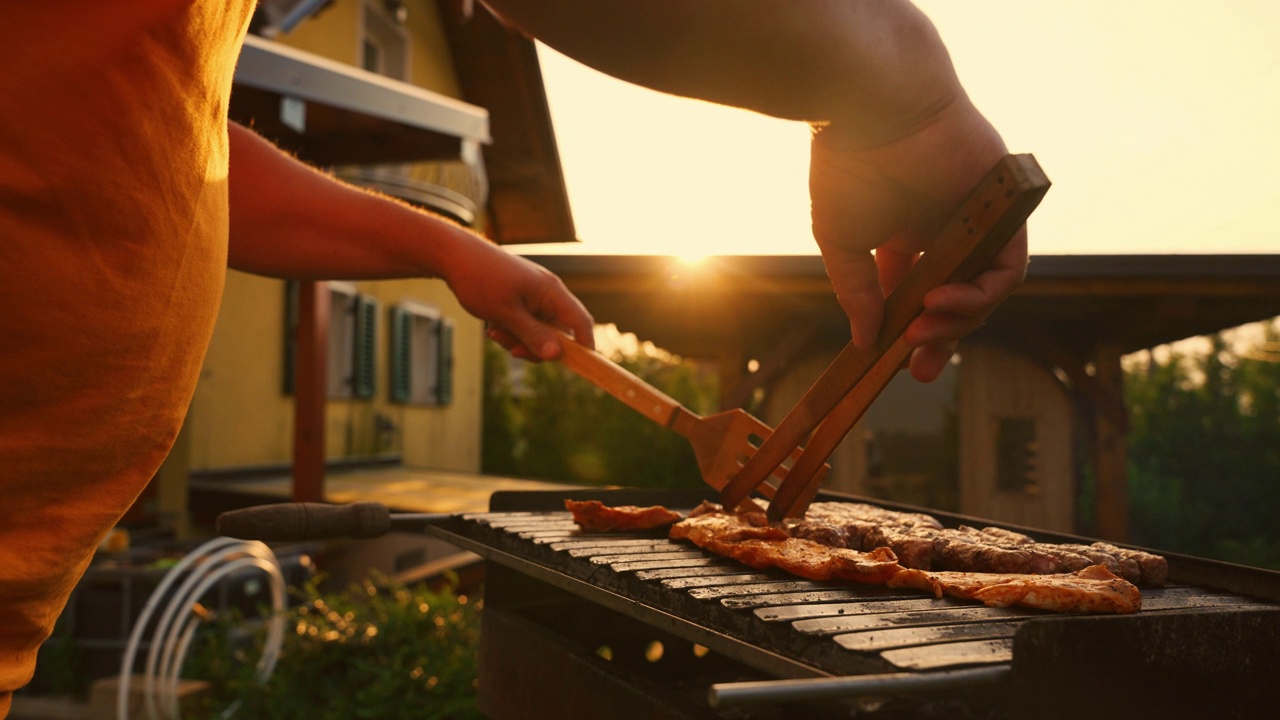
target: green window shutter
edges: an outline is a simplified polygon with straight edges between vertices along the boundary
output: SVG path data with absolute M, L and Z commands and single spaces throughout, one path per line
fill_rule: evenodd
M 437 403 L 445 406 L 451 402 L 453 393 L 453 343 L 454 325 L 452 321 L 447 319 L 441 319 L 437 325 L 437 345 L 438 357 L 437 370 L 438 374 L 437 383 Z
M 298 282 L 294 280 L 289 280 L 284 283 L 283 359 L 282 372 L 282 392 L 286 395 L 293 395 L 295 388 L 295 370 L 297 346 L 297 331 L 299 319 L 299 297 L 300 287 Z
M 358 295 L 355 304 L 355 336 L 353 344 L 354 351 L 352 387 L 353 396 L 360 398 L 373 398 L 376 387 L 376 347 L 378 304 L 377 299 L 366 295 Z
M 392 307 L 390 314 L 391 331 L 390 336 L 390 399 L 399 402 L 407 402 L 410 397 L 411 355 L 411 339 L 413 316 L 401 307 Z

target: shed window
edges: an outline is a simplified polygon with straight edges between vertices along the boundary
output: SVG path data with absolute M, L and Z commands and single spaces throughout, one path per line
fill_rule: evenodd
M 454 323 L 440 314 L 435 308 L 403 301 L 391 308 L 391 399 L 399 402 L 441 406 L 451 403 L 453 386 L 453 339 Z
M 999 490 L 1024 492 L 1034 494 L 1039 492 L 1038 456 L 1036 424 L 1034 418 L 1018 417 L 1005 417 L 999 419 L 997 434 L 997 486 Z

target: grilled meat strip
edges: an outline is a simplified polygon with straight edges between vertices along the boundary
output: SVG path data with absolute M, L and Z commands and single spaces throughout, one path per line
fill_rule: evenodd
M 609 507 L 596 500 L 581 501 L 565 500 L 565 508 L 571 511 L 575 523 L 585 530 L 595 532 L 616 532 L 654 529 L 680 521 L 682 515 L 660 506 L 641 507 L 635 506 L 621 506 Z
M 901 569 L 896 558 L 888 548 L 878 548 L 870 552 L 863 552 L 841 547 L 833 547 L 806 539 L 791 536 L 784 528 L 768 524 L 762 513 L 755 519 L 756 513 L 726 513 L 716 505 L 705 503 L 691 513 L 691 517 L 672 526 L 670 538 L 685 539 L 711 552 L 734 559 L 749 566 L 762 569 L 775 567 L 799 576 L 815 580 L 841 579 L 870 584 L 882 584 Z
M 707 537 L 715 542 L 735 544 L 734 552 L 751 555 L 750 565 L 763 568 L 768 561 L 760 549 L 735 546 L 746 540 L 778 541 L 789 538 L 827 548 L 847 550 L 867 555 L 887 548 L 902 568 L 927 571 L 1052 575 L 1078 572 L 1097 565 L 1128 582 L 1151 587 L 1163 586 L 1167 578 L 1167 561 L 1158 555 L 1102 543 L 1041 543 L 1022 533 L 1000 528 L 944 527 L 933 517 L 919 513 L 898 512 L 860 503 L 824 502 L 812 504 L 805 516 L 770 526 L 762 508 L 746 503 L 735 513 L 725 513 L 717 504 L 705 503 L 692 513 L 693 517 L 715 513 L 726 516 Z M 586 530 L 603 532 L 648 529 L 680 521 L 680 515 L 660 507 L 607 507 L 597 501 L 565 501 L 576 522 Z M 828 572 L 846 572 L 856 575 L 866 574 L 861 570 L 831 570 L 807 557 L 817 550 L 802 543 L 786 545 L 787 563 L 805 569 L 795 574 L 826 580 Z
M 949 572 L 930 572 L 905 568 L 887 580 L 888 587 L 907 587 L 934 593 L 936 597 L 949 596 L 958 598 L 979 600 L 992 607 L 1020 606 L 1060 612 L 1089 612 L 1131 613 L 1140 610 L 1141 594 L 1137 587 L 1112 573 L 1101 565 L 1091 565 L 1074 573 L 1043 575 Z
M 867 552 L 839 546 L 829 546 L 797 534 L 818 538 L 827 532 L 822 523 L 807 520 L 769 524 L 763 512 L 726 512 L 714 503 L 703 503 L 686 518 L 671 527 L 670 538 L 688 540 L 707 550 L 757 568 L 777 568 L 814 580 L 846 579 L 864 583 L 917 589 L 935 594 L 982 601 L 991 607 L 1020 606 L 1060 612 L 1135 612 L 1140 608 L 1141 596 L 1139 589 L 1101 565 L 1088 565 L 1074 573 L 1046 574 L 1015 572 L 990 572 L 928 571 L 903 567 L 890 547 L 881 546 Z M 973 549 L 972 557 L 1000 558 L 1004 556 L 977 542 L 976 531 L 970 528 L 951 531 L 953 546 Z M 897 536 L 913 531 L 923 536 L 945 531 L 917 524 Z M 998 549 L 1010 558 L 1025 557 L 1011 550 Z
M 1167 562 L 1161 556 L 1102 543 L 1088 545 L 1040 543 L 1021 533 L 1000 528 L 943 528 L 937 520 L 927 515 L 892 511 L 859 503 L 824 502 L 812 504 L 803 519 L 784 521 L 791 535 L 839 547 L 867 551 L 881 546 L 891 549 L 904 567 L 923 570 L 1049 574 L 1074 572 L 1093 565 L 1103 565 L 1111 572 L 1133 583 L 1155 587 L 1162 586 L 1167 578 Z

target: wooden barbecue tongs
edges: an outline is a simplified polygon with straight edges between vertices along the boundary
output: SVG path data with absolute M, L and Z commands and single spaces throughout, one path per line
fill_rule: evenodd
M 722 505 L 735 508 L 766 481 L 787 458 L 794 458 L 784 480 L 774 492 L 761 492 L 772 499 L 767 512 L 771 521 L 803 515 L 819 488 L 826 473 L 820 470 L 833 451 L 905 362 L 913 349 L 902 337 L 909 324 L 923 312 L 923 297 L 937 285 L 969 281 L 985 269 L 1020 229 L 1051 185 L 1033 156 L 1007 154 L 977 186 L 930 247 L 886 300 L 882 328 L 875 345 L 864 351 L 849 343 L 774 431 L 764 441 L 737 474 L 721 490 Z M 803 450 L 796 459 L 795 452 L 804 443 Z

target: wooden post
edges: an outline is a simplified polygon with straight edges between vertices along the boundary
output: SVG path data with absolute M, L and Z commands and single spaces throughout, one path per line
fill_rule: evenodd
M 322 502 L 324 498 L 325 447 L 325 431 L 328 384 L 327 369 L 329 310 L 330 305 L 327 284 L 323 282 L 304 281 L 299 284 L 299 316 L 296 334 L 295 375 L 295 400 L 292 499 L 296 502 Z
M 760 365 L 756 372 L 742 375 L 733 386 L 727 384 L 728 378 L 723 378 L 721 409 L 727 409 L 747 407 L 755 391 L 760 388 L 768 388 L 804 355 L 812 353 L 812 341 L 818 336 L 820 328 L 816 321 L 794 325 L 787 331 L 765 357 L 759 359 Z
M 719 406 L 721 410 L 727 410 L 736 407 L 729 404 L 733 399 L 733 391 L 743 382 L 743 378 L 747 376 L 746 365 L 748 359 L 745 352 L 742 334 L 736 331 L 719 343 L 717 358 L 719 389 Z
M 1121 542 L 1127 541 L 1129 502 L 1127 484 L 1127 439 L 1125 429 L 1108 413 L 1100 412 L 1095 415 L 1094 444 L 1096 479 L 1096 519 L 1097 535 L 1103 539 Z M 1120 348 L 1104 343 L 1095 348 L 1096 378 L 1100 386 L 1116 397 L 1123 398 L 1123 374 Z

